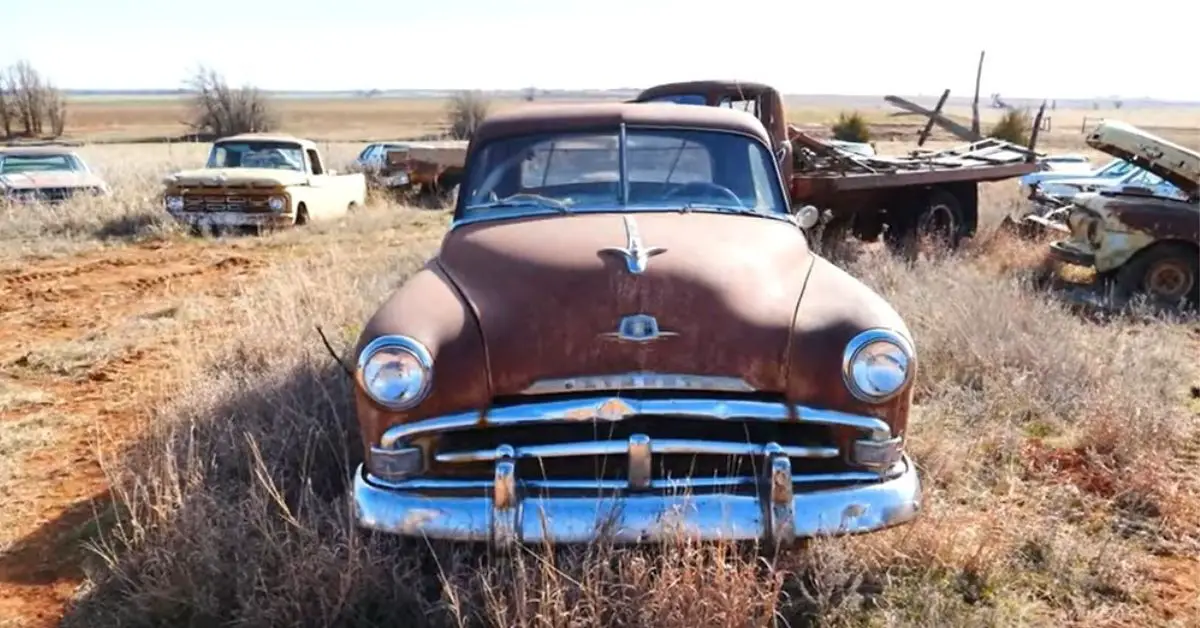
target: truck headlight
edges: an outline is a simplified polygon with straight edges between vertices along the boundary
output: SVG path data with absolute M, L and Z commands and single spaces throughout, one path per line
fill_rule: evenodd
M 879 403 L 889 400 L 897 394 L 911 381 L 915 371 L 915 354 L 910 343 L 898 333 L 885 329 L 870 329 L 860 333 L 850 340 L 845 349 L 843 359 L 843 378 L 848 389 L 855 398 L 868 403 Z
M 165 202 L 167 209 L 171 211 L 177 211 L 182 210 L 184 206 L 184 202 L 182 196 L 166 196 Z
M 286 205 L 286 199 L 281 196 L 271 196 L 268 200 L 268 205 L 271 210 L 275 211 L 279 211 L 283 210 Z
M 427 348 L 417 340 L 406 336 L 388 335 L 375 338 L 361 352 L 358 359 L 358 380 L 365 393 L 378 403 L 392 410 L 404 410 L 416 406 L 429 394 L 432 382 L 432 357 Z

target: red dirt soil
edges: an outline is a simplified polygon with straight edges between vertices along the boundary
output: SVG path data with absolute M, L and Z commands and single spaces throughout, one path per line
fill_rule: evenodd
M 0 274 L 0 390 L 36 391 L 38 399 L 8 407 L 0 397 L 0 437 L 22 431 L 22 421 L 41 426 L 33 446 L 15 447 L 0 460 L 0 557 L 0 619 L 26 621 L 30 626 L 56 625 L 66 604 L 83 580 L 81 539 L 107 501 L 107 484 L 100 460 L 113 460 L 121 442 L 135 439 L 155 397 L 181 372 L 172 358 L 172 346 L 188 328 L 221 323 L 220 315 L 162 325 L 145 322 L 172 318 L 185 303 L 194 303 L 198 297 L 232 296 L 241 281 L 267 265 L 262 255 L 276 251 L 265 247 L 243 250 L 196 241 L 109 249 L 68 259 L 38 262 Z M 98 340 L 117 346 L 100 351 L 96 360 L 74 357 L 70 368 L 58 367 L 55 355 L 78 356 L 81 345 Z

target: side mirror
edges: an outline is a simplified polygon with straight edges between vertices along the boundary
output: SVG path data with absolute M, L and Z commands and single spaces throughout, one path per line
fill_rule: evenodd
M 810 229 L 819 222 L 820 214 L 819 210 L 814 205 L 804 205 L 796 213 L 797 223 L 800 228 L 805 230 Z

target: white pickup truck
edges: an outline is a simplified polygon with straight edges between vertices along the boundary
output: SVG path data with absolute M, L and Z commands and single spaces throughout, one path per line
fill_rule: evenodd
M 362 173 L 339 174 L 326 169 L 326 163 L 313 141 L 284 135 L 242 134 L 220 139 L 213 144 L 205 168 L 178 172 L 166 177 L 163 198 L 164 207 L 176 220 L 197 230 L 247 227 L 259 229 L 303 225 L 314 221 L 335 220 L 365 203 L 366 181 Z

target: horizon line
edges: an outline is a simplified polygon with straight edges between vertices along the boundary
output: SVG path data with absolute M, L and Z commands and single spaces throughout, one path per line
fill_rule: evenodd
M 580 93 L 636 94 L 645 88 L 636 87 L 611 87 L 545 88 L 527 86 L 521 87 L 487 88 L 437 87 L 372 88 L 317 89 L 293 88 L 274 89 L 258 88 L 260 92 L 267 94 L 359 95 L 408 94 L 432 93 L 449 94 L 466 91 L 475 91 L 483 93 L 523 94 L 532 89 L 538 94 Z M 1147 96 L 1123 96 L 1117 94 L 1067 97 L 1006 95 L 1000 94 L 1005 101 L 1082 101 L 1113 100 L 1150 102 L 1181 105 L 1200 105 L 1200 100 L 1185 100 Z M 184 95 L 195 92 L 187 88 L 149 87 L 101 88 L 76 87 L 72 88 L 62 87 L 61 91 L 67 95 L 137 95 L 141 94 Z M 937 91 L 926 94 L 917 92 L 901 93 L 845 93 L 823 92 L 781 92 L 782 97 L 858 97 L 883 99 L 887 95 L 906 97 L 938 96 Z M 950 100 L 971 100 L 973 95 L 955 96 L 951 93 Z M 990 102 L 990 97 L 980 96 L 981 103 Z

